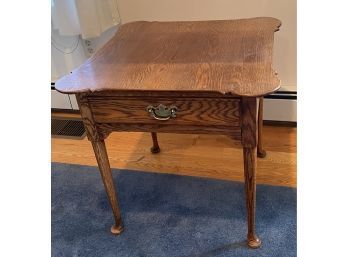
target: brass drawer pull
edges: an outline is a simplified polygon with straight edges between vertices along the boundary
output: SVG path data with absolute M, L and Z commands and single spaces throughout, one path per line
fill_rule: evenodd
M 150 114 L 150 116 L 158 120 L 168 120 L 172 117 L 174 118 L 176 117 L 176 113 L 178 110 L 179 109 L 175 106 L 171 106 L 169 107 L 162 105 L 164 104 L 160 104 L 156 107 L 149 105 L 147 108 L 147 110 Z

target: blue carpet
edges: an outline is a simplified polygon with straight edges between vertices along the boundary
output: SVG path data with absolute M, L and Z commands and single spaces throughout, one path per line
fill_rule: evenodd
M 246 215 L 243 183 L 184 176 L 139 172 L 124 170 L 113 170 L 113 175 L 117 184 L 120 204 L 125 230 L 120 236 L 116 237 L 109 232 L 113 221 L 111 209 L 108 204 L 106 195 L 98 169 L 94 167 L 52 163 L 52 256 L 87 257 L 92 256 L 99 257 L 178 257 L 269 256 L 296 256 L 296 189 L 261 185 L 257 186 L 257 196 L 256 229 L 262 241 L 261 248 L 254 250 L 247 248 L 245 241 L 246 237 Z

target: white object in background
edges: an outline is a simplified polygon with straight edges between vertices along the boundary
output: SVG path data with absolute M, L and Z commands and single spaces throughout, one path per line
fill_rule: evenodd
M 297 100 L 287 99 L 269 99 L 265 98 L 264 101 L 264 111 L 263 118 L 264 120 L 281 121 L 297 122 Z
M 98 37 L 105 31 L 111 27 L 120 24 L 120 18 L 116 0 L 51 0 L 52 18 L 53 28 L 58 29 L 60 34 L 64 36 L 80 35 L 84 39 Z
M 67 0 L 51 0 L 51 14 L 52 24 L 53 28 L 59 30 L 60 35 L 69 36 L 73 36 L 81 34 L 80 25 L 78 17 L 76 8 L 75 1 Z
M 76 49 L 70 54 L 64 54 L 52 46 L 51 51 L 51 81 L 53 82 L 57 80 L 62 76 L 66 74 L 74 69 L 84 62 L 87 58 L 89 56 L 104 45 L 108 40 L 114 36 L 117 31 L 118 27 L 117 27 L 112 27 L 106 31 L 102 33 L 100 37 L 96 38 L 90 39 L 90 45 L 85 48 L 83 46 L 83 42 L 81 42 L 85 40 L 80 39 L 80 43 Z M 75 96 L 71 94 L 69 96 L 59 93 L 58 91 L 52 90 L 52 91 L 56 92 L 51 94 L 52 98 L 52 108 L 59 109 L 70 109 L 79 110 Z M 78 36 L 60 36 L 57 31 L 52 28 L 52 40 L 53 40 L 62 47 L 70 45 L 73 46 L 75 41 L 78 39 Z M 67 48 L 62 49 L 68 51 L 72 51 L 71 47 Z M 88 47 L 91 51 L 87 53 Z M 67 101 L 70 101 L 68 106 Z
M 79 110 L 79 109 L 76 98 L 74 94 L 69 94 L 70 101 L 72 109 L 75 110 Z
M 52 28 L 51 31 L 51 83 L 57 80 L 64 75 L 68 73 L 83 63 L 87 58 L 84 47 L 83 46 L 82 39 L 79 38 L 79 36 L 61 36 L 58 31 Z
M 79 18 L 81 31 L 81 35 L 83 39 L 89 38 L 100 37 L 101 33 L 105 31 L 111 27 L 116 25 L 120 23 L 120 18 L 118 14 L 117 4 L 115 0 L 75 0 Z
M 51 90 L 51 108 L 58 109 L 72 109 L 71 106 L 70 100 L 68 95 L 59 93 L 55 90 Z

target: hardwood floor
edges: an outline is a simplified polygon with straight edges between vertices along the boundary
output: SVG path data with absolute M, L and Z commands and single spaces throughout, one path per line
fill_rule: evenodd
M 128 169 L 204 177 L 238 181 L 243 181 L 243 155 L 241 145 L 226 136 L 206 135 L 158 134 L 158 139 L 161 150 L 160 154 L 153 154 L 149 151 L 152 145 L 151 134 L 146 133 L 113 132 L 106 140 L 106 142 L 111 168 Z M 296 128 L 290 127 L 264 126 L 264 147 L 267 152 L 267 157 L 257 160 L 257 183 L 284 186 L 296 187 Z M 97 166 L 91 144 L 87 139 L 79 140 L 51 138 L 52 162 L 58 162 Z M 52 114 L 56 116 L 76 117 L 76 114 Z

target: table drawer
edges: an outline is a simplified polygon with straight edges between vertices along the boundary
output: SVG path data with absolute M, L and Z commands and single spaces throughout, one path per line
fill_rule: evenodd
M 187 125 L 196 125 L 231 126 L 235 127 L 240 125 L 239 120 L 240 115 L 239 106 L 240 100 L 237 98 L 223 98 L 219 99 L 211 98 L 188 98 L 170 99 L 166 98 L 144 99 L 122 99 L 114 97 L 94 97 L 89 99 L 89 103 L 96 123 L 127 123 L 150 124 L 164 124 Z

